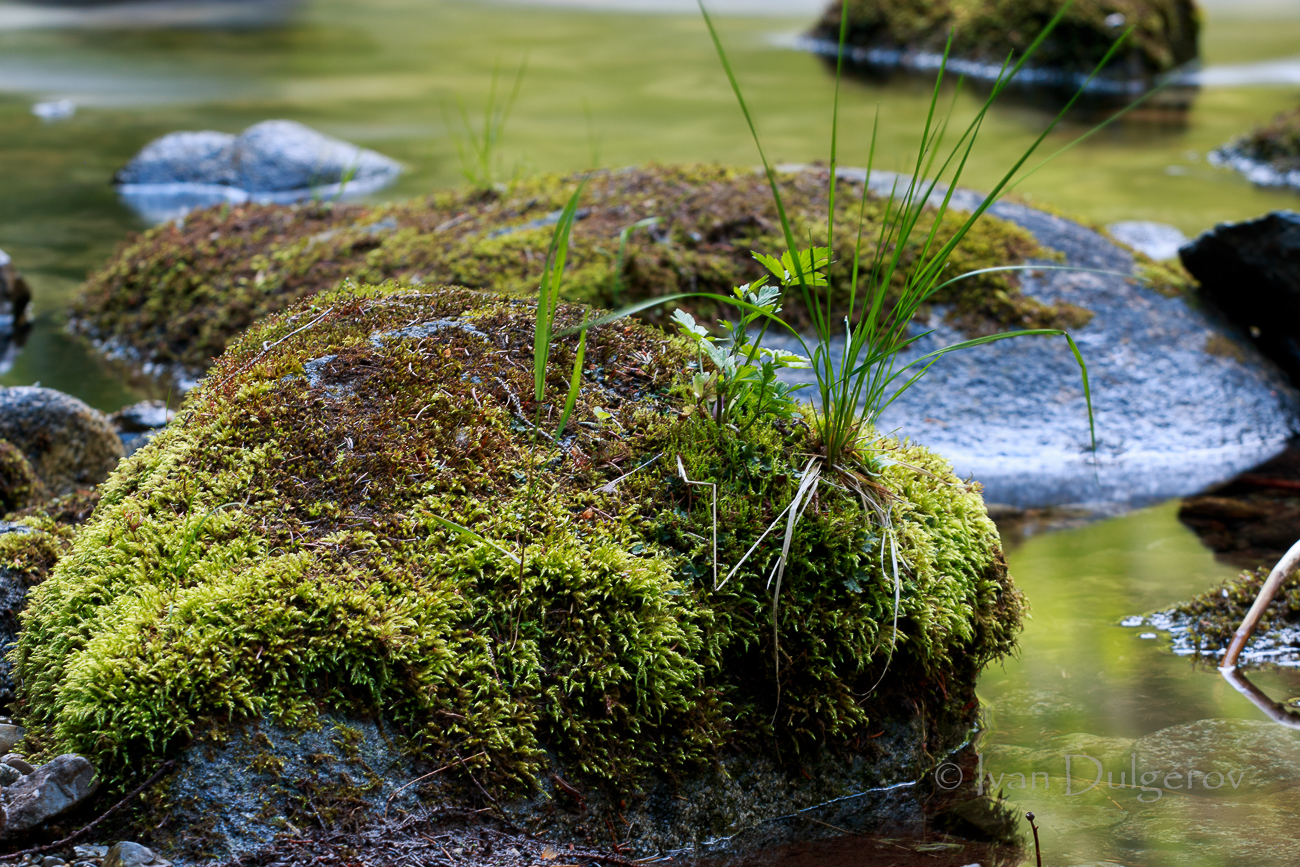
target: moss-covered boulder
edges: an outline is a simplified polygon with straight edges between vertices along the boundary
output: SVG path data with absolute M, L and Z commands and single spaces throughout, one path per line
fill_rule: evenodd
M 253 328 L 222 356 L 173 422 L 102 485 L 102 503 L 53 573 L 32 592 L 17 658 L 23 723 L 45 753 L 75 751 L 93 758 L 105 780 L 119 783 L 202 740 L 210 747 L 186 753 L 185 773 L 199 774 L 229 737 L 247 745 L 247 781 L 270 780 L 299 799 L 285 821 L 314 821 L 291 774 L 315 761 L 284 746 L 293 736 L 251 737 L 241 725 L 261 721 L 281 733 L 350 717 L 380 724 L 373 742 L 408 764 L 358 770 L 356 796 L 379 805 L 421 773 L 439 770 L 400 794 L 515 810 L 533 824 L 607 837 L 605 820 L 618 821 L 638 850 L 687 845 L 833 798 L 895 783 L 898 798 L 967 733 L 975 711 L 974 680 L 985 663 L 1012 651 L 1023 610 L 977 488 L 954 477 L 941 457 L 885 438 L 871 444 L 869 490 L 893 518 L 888 533 L 854 493 L 827 483 L 797 526 L 777 604 L 767 588 L 782 533 L 771 534 L 728 581 L 728 573 L 788 505 L 817 441 L 805 425 L 761 419 L 742 433 L 683 410 L 682 372 L 692 352 L 653 327 L 620 321 L 591 331 L 574 419 L 559 445 L 550 440 L 573 360 L 575 338 L 556 342 L 544 405 L 532 402 L 533 304 L 446 286 L 417 291 L 392 285 L 322 293 Z M 708 778 L 730 799 L 687 798 L 690 782 Z M 559 326 L 578 324 L 585 309 L 564 305 Z M 222 785 L 246 785 L 240 774 L 221 773 Z
M 580 178 L 546 175 L 525 181 L 504 192 L 469 190 L 439 193 L 420 200 L 372 207 L 332 205 L 218 207 L 190 214 L 180 226 L 168 223 L 125 241 L 110 262 L 88 279 L 72 313 L 73 326 L 108 352 L 155 372 L 201 373 L 235 336 L 260 319 L 349 278 L 375 284 L 391 278 L 407 284 L 452 284 L 516 295 L 535 293 L 556 219 Z M 654 166 L 598 173 L 586 182 L 564 288 L 567 299 L 612 308 L 643 299 L 691 291 L 727 292 L 761 274 L 750 252 L 784 249 L 780 225 L 765 178 L 753 171 L 710 166 Z M 986 274 L 954 285 L 935 298 L 969 334 L 1015 327 L 1068 327 L 1086 319 L 1086 311 L 1025 298 L 1013 273 Z M 1041 251 L 1027 232 L 990 216 L 981 221 L 956 250 L 951 273 L 1022 262 Z M 825 237 L 827 190 L 824 170 L 784 174 L 782 185 L 797 237 Z M 837 250 L 854 250 L 861 193 L 861 182 L 844 179 L 837 198 Z M 870 261 L 884 201 L 873 195 L 867 203 L 862 257 Z M 833 267 L 840 288 L 849 284 L 853 257 L 844 255 Z M 941 242 L 960 226 L 960 217 L 949 214 L 936 235 Z M 714 310 L 707 302 L 686 306 L 710 321 Z M 659 223 L 629 232 L 624 250 L 622 233 L 639 221 L 652 218 Z M 786 311 L 798 322 L 808 318 L 795 302 Z M 909 245 L 898 278 L 920 249 Z M 655 309 L 645 315 L 658 322 L 672 310 Z M 927 221 L 912 236 L 924 239 Z
M 1287 187 L 1300 190 L 1300 107 L 1279 113 L 1269 121 L 1211 153 L 1209 159 L 1214 164 L 1233 168 L 1245 175 L 1252 183 L 1266 187 Z
M 24 508 L 39 496 L 43 486 L 24 453 L 7 440 L 0 438 L 0 515 L 13 510 Z
M 1056 0 L 849 0 L 849 44 L 858 50 L 849 57 L 862 66 L 880 68 L 905 67 L 931 72 L 952 33 L 952 70 L 979 80 L 995 80 L 1010 53 L 1020 57 L 1064 5 Z M 1034 73 L 1025 77 L 1028 84 L 1069 94 L 1079 87 L 1127 28 L 1134 28 L 1125 45 L 1089 87 L 1091 95 L 1130 100 L 1163 75 L 1197 58 L 1200 14 L 1193 0 L 1077 0 L 1029 61 Z M 838 0 L 830 5 L 811 35 L 833 52 L 840 30 L 843 6 Z

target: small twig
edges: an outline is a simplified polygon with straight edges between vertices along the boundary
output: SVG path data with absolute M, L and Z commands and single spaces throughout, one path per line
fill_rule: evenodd
M 1263 614 L 1282 585 L 1300 563 L 1300 542 L 1296 542 L 1286 553 L 1274 568 L 1262 586 L 1257 597 L 1233 637 L 1229 645 L 1219 668 L 1223 672 L 1231 671 L 1236 668 L 1238 658 L 1257 626 Z
M 428 778 L 436 775 L 454 766 L 457 763 L 450 763 L 440 768 L 425 774 L 411 781 L 394 791 L 388 798 L 385 805 L 384 818 L 387 818 L 388 810 L 392 800 L 403 791 L 412 786 Z M 483 751 L 469 758 L 472 759 L 486 755 L 486 751 Z
M 175 761 L 168 761 L 144 782 L 90 823 L 67 837 L 53 843 L 11 853 L 0 855 L 0 861 L 7 861 L 17 859 L 28 855 L 39 854 L 63 848 L 82 837 L 106 818 L 156 782 L 174 766 Z
M 1040 849 L 1038 829 L 1034 821 L 1036 815 L 1032 812 L 1027 812 L 1026 817 L 1030 823 L 1034 839 L 1037 867 L 1042 867 L 1041 853 Z
M 236 376 L 250 368 L 259 361 L 272 349 L 294 336 L 312 327 L 335 310 L 332 306 L 308 323 L 272 343 L 263 342 L 262 352 L 233 371 L 219 383 L 217 387 L 223 386 Z
M 664 454 L 661 451 L 652 457 L 632 470 L 605 484 L 596 489 L 598 492 L 610 494 L 616 493 L 616 485 L 633 474 L 655 462 Z
M 461 757 L 457 751 L 457 756 L 460 764 L 464 769 L 471 780 L 483 795 L 504 814 L 499 804 L 476 779 L 470 770 L 464 758 Z M 478 755 L 483 755 L 486 753 L 481 753 Z M 475 758 L 476 756 L 470 757 Z
M 689 480 L 680 455 L 677 455 L 677 465 L 680 476 L 687 485 L 707 486 L 711 488 L 712 498 L 712 554 L 713 584 L 716 589 L 718 582 L 717 531 L 717 484 L 706 482 Z
M 862 836 L 854 832 L 842 828 L 812 817 L 805 817 L 809 821 L 826 827 L 846 835 L 853 836 Z

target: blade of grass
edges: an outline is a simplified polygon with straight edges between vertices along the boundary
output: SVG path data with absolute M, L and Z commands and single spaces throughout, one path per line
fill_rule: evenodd
M 448 529 L 465 536 L 475 541 L 494 549 L 517 565 L 522 565 L 521 559 L 486 537 L 467 527 L 436 515 L 432 515 L 431 518 L 437 523 Z
M 588 334 L 588 327 L 585 321 L 580 330 L 580 337 L 577 349 L 568 392 L 563 410 L 554 437 L 558 442 L 562 436 L 569 418 L 575 406 L 580 389 Z

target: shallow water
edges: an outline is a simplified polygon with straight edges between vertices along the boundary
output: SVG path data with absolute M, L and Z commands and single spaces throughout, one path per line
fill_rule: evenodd
M 1044 845 L 1044 863 L 1064 865 L 1112 860 L 1126 865 L 1198 867 L 1300 863 L 1294 811 L 1300 810 L 1300 733 L 1270 723 L 1211 668 L 1200 668 L 1169 653 L 1167 635 L 1118 625 L 1126 616 L 1150 612 L 1190 597 L 1235 574 L 1234 569 L 1217 562 L 1177 520 L 1173 503 L 1078 528 L 1036 536 L 1008 553 L 1011 572 L 1030 601 L 1032 616 L 1022 637 L 1020 658 L 986 671 L 978 688 L 990 724 L 979 745 L 985 767 L 1019 811 L 1035 811 Z M 1254 673 L 1251 679 L 1277 702 L 1300 698 L 1300 673 L 1292 670 Z M 1080 757 L 1071 759 L 1071 792 L 1066 794 L 1065 755 L 1096 757 L 1117 784 L 1084 791 L 1096 776 L 1095 765 Z M 1130 772 L 1135 753 L 1140 776 L 1160 770 L 1151 791 L 1118 788 L 1120 773 Z M 1187 787 L 1186 770 L 1235 775 L 1218 788 Z M 1243 852 L 1251 838 L 1268 843 L 1262 852 Z M 1016 789 L 1018 772 L 1037 788 Z M 1185 775 L 1164 785 L 1166 774 L 1176 769 Z M 1188 726 L 1197 726 L 1203 737 L 1189 739 Z M 1250 791 L 1250 782 L 1269 784 Z

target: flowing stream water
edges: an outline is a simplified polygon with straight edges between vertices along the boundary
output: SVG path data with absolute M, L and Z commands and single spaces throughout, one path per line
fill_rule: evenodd
M 106 29 L 0 2 L 0 244 L 34 285 L 36 326 L 0 385 L 42 383 L 109 411 L 154 393 L 158 387 L 129 381 L 62 333 L 62 311 L 88 269 L 98 266 L 130 231 L 144 228 L 107 185 L 112 173 L 148 140 L 176 129 L 236 130 L 270 117 L 289 117 L 393 156 L 409 168 L 399 182 L 375 198 L 406 197 L 459 183 L 459 104 L 480 113 L 497 68 L 504 88 L 526 57 L 524 85 L 501 146 L 501 172 L 569 171 L 658 160 L 754 164 L 757 156 L 698 16 L 680 0 L 596 0 L 512 5 L 458 0 L 305 0 L 282 25 L 252 29 Z M 1294 841 L 1300 790 L 1249 786 L 1151 791 L 1099 787 L 1077 794 L 1066 788 L 1064 757 L 1073 755 L 1074 790 L 1093 780 L 1092 756 L 1112 775 L 1182 761 L 1182 771 L 1249 773 L 1262 780 L 1300 750 L 1300 735 L 1261 727 L 1263 716 L 1216 675 L 1169 654 L 1165 641 L 1119 625 L 1122 618 L 1172 604 L 1231 576 L 1176 520 L 1172 504 L 1077 528 L 1037 535 L 1011 549 L 1010 567 L 1034 608 L 1018 659 L 987 671 L 979 688 L 990 722 L 979 744 L 984 770 L 1016 806 L 1039 814 L 1051 864 L 1204 865 L 1300 863 Z M 1255 189 L 1235 173 L 1207 165 L 1207 152 L 1296 101 L 1300 93 L 1300 3 L 1253 5 L 1211 3 L 1203 39 L 1204 85 L 1186 118 L 1146 118 L 1117 124 L 1046 165 L 1015 190 L 1027 199 L 1098 223 L 1156 219 L 1192 235 L 1215 224 L 1297 205 L 1295 194 Z M 771 155 L 779 161 L 810 162 L 827 156 L 832 81 L 822 60 L 789 48 L 818 12 L 810 0 L 732 0 L 719 3 L 720 25 Z M 865 165 L 872 125 L 879 116 L 878 166 L 904 170 L 924 116 L 927 84 L 899 78 L 886 83 L 846 82 L 842 96 L 842 162 Z M 988 118 L 964 185 L 987 188 L 1042 128 L 1046 116 L 1030 106 L 1007 104 Z M 1296 673 L 1262 673 L 1256 681 L 1279 701 L 1300 695 Z M 34 102 L 72 100 L 76 114 L 50 123 L 31 114 Z M 1049 154 L 1086 127 L 1068 123 L 1044 145 Z M 954 105 L 959 120 L 974 114 L 976 99 L 962 94 Z

